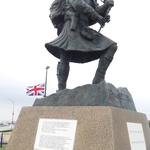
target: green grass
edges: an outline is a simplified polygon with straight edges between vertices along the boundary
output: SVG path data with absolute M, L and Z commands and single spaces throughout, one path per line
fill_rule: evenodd
M 4 146 L 1 148 L 0 146 L 0 150 L 5 150 L 5 146 Z

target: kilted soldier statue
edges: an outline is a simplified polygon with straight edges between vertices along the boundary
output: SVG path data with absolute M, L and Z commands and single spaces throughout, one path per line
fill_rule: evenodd
M 57 69 L 58 85 L 58 90 L 62 90 L 66 88 L 66 84 L 69 73 L 69 62 L 84 63 L 99 59 L 99 63 L 92 83 L 97 84 L 104 80 L 107 69 L 112 61 L 115 53 L 117 49 L 117 43 L 108 38 L 100 33 L 90 28 L 89 26 L 99 23 L 103 28 L 106 23 L 110 21 L 110 17 L 108 14 L 111 8 L 114 4 L 113 0 L 104 0 L 102 5 L 100 7 L 96 0 L 55 0 L 52 4 L 50 10 L 50 18 L 54 26 L 57 30 L 58 37 L 50 43 L 46 43 L 45 45 L 47 49 L 51 54 L 60 59 L 58 63 Z

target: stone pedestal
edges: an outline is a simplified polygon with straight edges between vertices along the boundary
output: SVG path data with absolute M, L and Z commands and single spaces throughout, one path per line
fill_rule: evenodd
M 93 106 L 81 106 L 63 107 L 65 106 L 57 107 L 46 107 L 24 107 L 21 112 L 12 135 L 6 150 L 33 150 L 38 124 L 40 118 L 61 119 L 77 120 L 77 126 L 74 145 L 74 150 L 132 150 L 130 144 L 129 135 L 128 133 L 127 122 L 142 124 L 144 135 L 146 146 L 146 150 L 150 150 L 150 131 L 146 117 L 144 114 L 111 107 Z

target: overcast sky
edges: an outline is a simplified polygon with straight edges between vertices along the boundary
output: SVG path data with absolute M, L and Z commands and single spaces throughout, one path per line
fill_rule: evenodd
M 44 44 L 51 41 L 57 37 L 56 32 L 51 23 L 49 17 L 49 8 L 52 0 L 1 0 L 0 3 L 0 120 L 11 120 L 11 117 L 13 102 L 15 106 L 15 120 L 23 106 L 30 106 L 34 103 L 35 97 L 28 97 L 26 94 L 26 87 L 45 82 L 45 67 L 50 66 L 48 73 L 48 89 L 47 94 L 49 95 L 55 92 L 57 88 L 56 67 L 58 60 L 45 50 Z M 118 43 L 118 50 L 111 65 L 107 71 L 106 82 L 111 83 L 117 87 L 127 87 L 133 97 L 137 110 L 146 114 L 150 118 L 150 76 L 150 31 L 150 21 L 149 17 L 150 11 L 150 0 L 144 0 L 140 1 L 134 0 L 115 0 L 115 6 L 111 12 L 111 22 L 105 26 L 105 28 L 100 32 Z M 91 83 L 98 63 L 98 61 L 94 61 L 86 64 L 77 64 L 71 63 L 71 68 L 67 88 L 74 88 L 80 85 Z M 96 25 L 94 28 L 98 30 L 100 26 Z

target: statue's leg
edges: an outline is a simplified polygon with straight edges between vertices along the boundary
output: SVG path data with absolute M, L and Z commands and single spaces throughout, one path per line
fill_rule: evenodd
M 95 76 L 93 80 L 93 84 L 95 84 L 99 83 L 105 79 L 105 76 L 107 69 L 112 61 L 113 59 L 113 57 L 117 49 L 117 44 L 114 44 L 108 48 L 104 53 L 104 54 L 101 55 L 99 62 L 98 67 L 96 71 Z
M 62 52 L 60 56 L 60 63 L 59 61 L 57 67 L 57 71 L 58 85 L 58 90 L 62 90 L 66 88 L 66 83 L 68 78 L 69 72 L 69 58 L 66 52 Z

